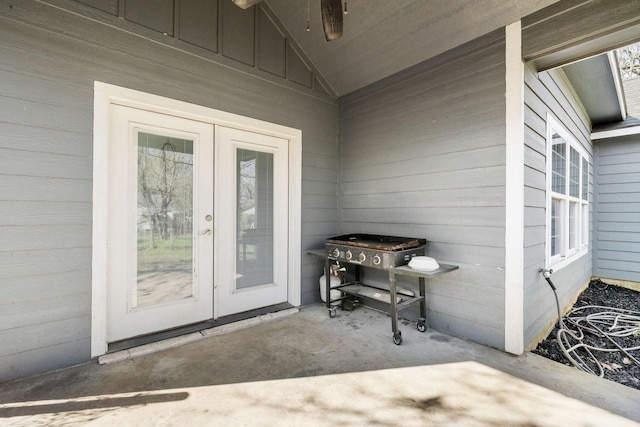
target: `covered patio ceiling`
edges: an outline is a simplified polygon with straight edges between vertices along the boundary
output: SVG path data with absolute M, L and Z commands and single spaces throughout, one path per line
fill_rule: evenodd
M 329 42 L 325 41 L 320 14 L 320 0 L 297 1 L 285 0 L 265 0 L 314 65 L 338 96 L 347 94 L 506 25 L 554 3 L 559 0 L 514 0 L 506 2 L 502 0 L 348 0 L 348 14 L 344 16 L 344 34 L 342 38 Z M 307 12 L 309 11 L 311 31 L 306 31 Z

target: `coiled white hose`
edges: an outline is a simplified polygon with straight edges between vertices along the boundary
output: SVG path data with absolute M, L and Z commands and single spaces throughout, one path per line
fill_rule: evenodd
M 640 346 L 626 347 L 618 343 L 614 338 L 621 338 L 640 335 L 640 312 L 630 310 L 608 307 L 591 305 L 572 309 L 563 318 L 560 314 L 559 304 L 556 294 L 556 302 L 558 307 L 559 323 L 559 329 L 557 335 L 557 340 L 564 355 L 573 365 L 586 372 L 603 377 L 604 373 L 603 365 L 594 354 L 594 351 L 601 352 L 621 352 L 632 362 L 640 365 L 640 361 L 629 352 L 640 350 Z M 588 345 L 583 342 L 587 333 L 606 339 L 610 346 L 600 347 Z M 579 354 L 578 350 L 585 350 L 586 358 Z M 597 372 L 589 365 L 588 361 L 597 368 Z M 593 311 L 586 315 L 585 311 Z

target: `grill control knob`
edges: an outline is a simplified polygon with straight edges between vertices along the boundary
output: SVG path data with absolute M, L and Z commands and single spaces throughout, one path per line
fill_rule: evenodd
M 381 263 L 381 257 L 377 254 L 373 256 L 372 260 L 373 264 L 377 266 L 378 265 Z
M 331 253 L 332 256 L 336 258 L 338 258 L 340 254 L 340 252 L 338 248 L 335 248 Z
M 362 252 L 358 255 L 358 261 L 362 263 L 366 260 L 366 254 Z
M 353 257 L 353 255 L 351 251 L 350 250 L 346 250 L 348 251 L 345 254 L 345 256 L 347 260 L 351 260 Z

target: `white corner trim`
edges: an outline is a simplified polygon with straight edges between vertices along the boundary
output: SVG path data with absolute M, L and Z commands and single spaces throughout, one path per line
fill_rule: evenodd
M 524 350 L 524 280 L 523 269 L 524 247 L 524 65 L 522 58 L 521 22 L 519 21 L 505 27 L 505 58 L 506 114 L 505 118 L 506 128 L 506 156 L 505 243 L 505 351 L 515 354 L 522 354 Z

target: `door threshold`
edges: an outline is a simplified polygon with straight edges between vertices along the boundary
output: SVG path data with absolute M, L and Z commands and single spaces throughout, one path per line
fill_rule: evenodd
M 152 353 L 202 339 L 211 336 L 223 334 L 293 314 L 298 313 L 298 309 L 287 303 L 283 303 L 245 312 L 205 321 L 168 330 L 115 342 L 109 344 L 107 354 L 98 357 L 98 364 L 106 364 L 129 359 L 139 356 Z

